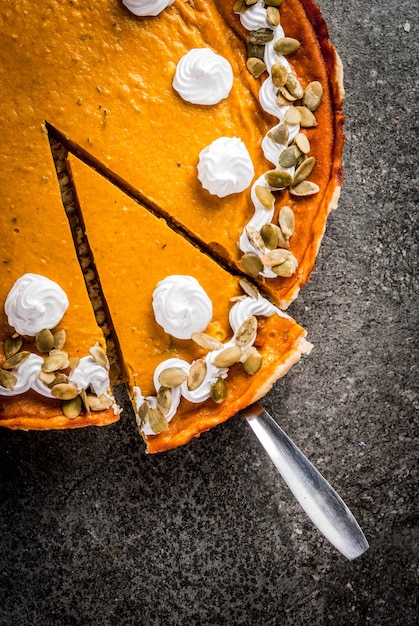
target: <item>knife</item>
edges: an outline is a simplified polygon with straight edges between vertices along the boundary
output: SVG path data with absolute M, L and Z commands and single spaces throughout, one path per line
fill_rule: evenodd
M 263 408 L 260 404 L 255 403 L 240 412 L 243 415 L 293 494 L 313 523 L 335 548 L 341 552 L 347 559 L 352 560 L 362 555 L 370 547 L 365 536 L 352 513 L 337 493 L 275 421 Z

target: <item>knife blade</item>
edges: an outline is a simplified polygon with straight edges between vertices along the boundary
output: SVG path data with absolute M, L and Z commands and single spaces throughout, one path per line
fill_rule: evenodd
M 364 534 L 352 513 L 342 499 L 327 481 L 312 464 L 295 444 L 260 404 L 256 403 L 241 411 L 250 426 L 291 491 L 310 519 L 331 544 L 349 560 L 357 559 L 370 547 Z

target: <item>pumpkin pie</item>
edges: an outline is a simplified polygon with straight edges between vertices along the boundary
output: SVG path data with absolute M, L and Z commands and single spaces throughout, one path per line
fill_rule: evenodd
M 8 345 L 2 358 L 3 384 L 13 392 L 15 374 L 37 358 L 44 361 L 62 351 L 69 357 L 59 368 L 40 375 L 49 391 L 40 396 L 32 386 L 22 394 L 0 396 L 0 424 L 13 428 L 66 428 L 118 420 L 118 410 L 105 383 L 109 374 L 103 335 L 97 324 L 76 251 L 78 233 L 84 228 L 123 370 L 150 452 L 176 446 L 223 420 L 268 390 L 306 348 L 301 327 L 277 309 L 266 318 L 251 314 L 243 322 L 256 317 L 259 323 L 252 345 L 239 346 L 241 355 L 218 376 L 216 395 L 200 403 L 192 402 L 187 380 L 175 385 L 178 405 L 173 416 L 163 411 L 159 388 L 172 388 L 155 380 L 154 372 L 166 358 L 184 362 L 173 367 L 188 372 L 194 362 L 203 363 L 210 353 L 236 347 L 239 328 L 230 322 L 230 310 L 248 298 L 285 309 L 310 275 L 330 209 L 335 207 L 340 190 L 343 134 L 341 67 L 316 4 L 311 0 L 294 0 L 253 4 L 197 0 L 154 3 L 156 15 L 144 15 L 148 2 L 109 0 L 28 5 L 25 1 L 3 6 L 0 15 L 6 44 L 0 50 L 3 91 L 1 120 L 3 210 L 1 214 L 3 273 L 0 296 L 4 303 L 17 281 L 49 280 L 47 293 L 62 290 L 69 301 L 61 319 L 52 327 L 21 335 L 6 312 L 1 311 L 1 342 Z M 190 338 L 177 339 L 158 324 L 152 305 L 154 291 L 174 275 L 195 279 L 214 308 L 200 344 Z M 52 135 L 66 146 L 78 201 L 79 225 L 70 227 L 62 202 L 49 140 Z M 83 385 L 76 377 L 85 364 L 102 374 L 102 383 Z M 272 304 L 257 294 L 243 296 L 237 277 L 247 275 Z M 262 363 L 256 372 L 244 360 L 251 355 Z M 65 395 L 73 392 L 64 386 L 77 387 L 76 400 Z M 60 384 L 61 397 L 47 395 Z M 41 345 L 45 336 L 52 341 L 48 351 Z M 209 336 L 223 345 L 205 346 Z M 75 416 L 71 412 L 81 400 L 81 412 Z M 65 328 L 66 344 L 60 342 Z

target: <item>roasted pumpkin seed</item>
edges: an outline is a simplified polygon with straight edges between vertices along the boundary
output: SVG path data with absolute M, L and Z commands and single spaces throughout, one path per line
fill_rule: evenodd
M 265 0 L 265 4 L 272 7 L 280 7 L 282 4 L 283 0 Z
M 292 144 L 282 152 L 279 158 L 279 165 L 282 167 L 287 168 L 294 167 L 301 153 L 296 144 Z
M 303 106 L 294 107 L 299 111 L 300 117 L 300 126 L 303 128 L 311 128 L 317 126 L 317 121 L 314 115 L 307 107 Z
M 281 170 L 271 170 L 266 172 L 264 176 L 266 181 L 270 187 L 278 189 L 284 188 L 289 186 L 292 182 L 292 175 L 288 172 Z
M 38 351 L 42 353 L 47 353 L 54 348 L 54 337 L 52 332 L 48 329 L 44 329 L 37 333 L 35 340 L 35 345 Z
M 298 168 L 294 174 L 292 186 L 296 186 L 303 181 L 308 178 L 312 171 L 316 163 L 316 159 L 313 157 L 308 157 Z
M 248 70 L 255 78 L 259 78 L 266 70 L 266 65 L 264 61 L 258 58 L 254 57 L 247 58 L 246 65 Z
M 236 332 L 234 339 L 236 344 L 239 348 L 243 348 L 254 340 L 257 332 L 257 318 L 254 316 L 249 316 L 240 326 Z M 241 350 L 240 352 L 239 359 L 241 355 Z
M 96 362 L 99 365 L 105 369 L 108 369 L 109 365 L 109 363 L 105 352 L 101 346 L 97 342 L 94 346 L 89 349 L 89 352 Z
M 71 371 L 73 371 L 78 365 L 80 361 L 80 358 L 78 357 L 70 357 L 69 360 L 69 366 Z
M 245 0 L 236 0 L 233 6 L 233 11 L 237 13 L 245 12 L 249 7 L 250 6 L 246 4 Z
M 244 370 L 250 375 L 254 375 L 261 368 L 263 360 L 262 355 L 258 352 L 256 348 L 252 347 L 250 350 L 248 355 L 246 359 L 243 363 Z
M 82 409 L 82 401 L 79 395 L 74 398 L 69 400 L 63 401 L 62 406 L 62 410 L 64 415 L 69 419 L 73 419 L 77 418 L 80 414 Z
M 263 61 L 264 60 L 265 50 L 265 45 L 261 44 L 256 44 L 249 42 L 247 46 L 247 57 L 250 58 L 255 58 L 259 59 Z
M 284 277 L 290 277 L 296 270 L 298 266 L 298 262 L 294 255 L 290 254 L 289 258 L 282 263 L 278 265 L 271 268 L 274 273 L 279 276 Z
M 41 370 L 38 375 L 38 379 L 46 385 L 48 386 L 52 384 L 54 382 L 55 378 L 55 373 L 53 372 L 44 372 Z
M 280 264 L 284 263 L 289 257 L 290 253 L 287 249 L 277 248 L 279 249 L 269 251 L 263 255 L 262 260 L 265 266 L 273 267 Z
M 21 337 L 19 335 L 15 336 L 11 336 L 6 338 L 4 345 L 4 352 L 7 359 L 16 354 L 21 349 L 23 341 Z
M 295 217 L 294 212 L 289 206 L 285 205 L 281 209 L 278 216 L 278 220 L 279 226 L 286 239 L 289 239 L 293 235 L 295 227 Z
M 274 37 L 274 31 L 269 28 L 263 28 L 263 27 L 256 30 L 248 31 L 248 41 L 252 43 L 259 44 L 266 44 L 272 41 Z
M 86 402 L 90 410 L 95 412 L 109 409 L 112 406 L 113 402 L 112 398 L 104 394 L 97 396 L 93 394 L 87 393 L 86 396 Z
M 288 106 L 291 104 L 289 103 L 294 103 L 297 99 L 296 97 L 291 94 L 285 86 L 284 86 L 280 88 L 279 89 L 277 96 L 277 104 L 280 106 Z M 284 103 L 280 105 L 279 100 L 280 95 L 284 98 L 283 102 Z
M 212 400 L 217 403 L 222 403 L 226 399 L 227 395 L 227 390 L 225 381 L 222 377 L 218 377 L 215 382 L 211 384 L 210 391 L 210 395 Z
M 205 361 L 202 359 L 198 359 L 192 363 L 189 372 L 189 376 L 187 382 L 187 386 L 189 391 L 193 391 L 197 389 L 201 385 L 204 380 L 207 373 L 207 367 Z
M 14 388 L 17 382 L 17 378 L 12 372 L 2 369 L 0 369 L 0 386 L 7 389 L 12 391 Z
M 168 430 L 169 426 L 166 418 L 160 410 L 153 408 L 149 409 L 148 421 L 151 428 L 153 432 L 157 434 Z
M 180 385 L 188 379 L 188 375 L 182 368 L 178 367 L 169 367 L 161 371 L 158 377 L 158 381 L 161 386 L 168 387 L 175 387 Z
M 286 82 L 285 86 L 289 93 L 293 96 L 298 100 L 302 98 L 304 93 L 304 90 L 301 84 L 294 74 L 288 73 Z
M 246 226 L 245 231 L 248 239 L 251 245 L 258 251 L 262 253 L 264 252 L 265 248 L 263 239 L 259 231 L 252 226 Z
M 301 44 L 297 39 L 289 37 L 284 37 L 277 40 L 274 45 L 274 50 L 279 54 L 288 55 L 286 54 L 291 54 L 295 52 L 299 49 Z
M 172 399 L 172 393 L 170 388 L 161 386 L 157 393 L 157 407 L 166 417 L 169 412 L 171 407 Z
M 307 107 L 311 111 L 315 111 L 319 106 L 322 100 L 323 92 L 323 87 L 319 81 L 314 81 L 308 84 L 304 90 L 303 101 L 303 105 Z
M 42 371 L 47 372 L 53 372 L 68 367 L 69 364 L 68 355 L 64 352 L 56 350 L 57 351 L 53 350 L 50 355 L 46 357 L 41 367 Z
M 87 393 L 85 389 L 82 389 L 79 394 L 80 399 L 81 398 L 83 406 L 87 413 L 90 413 L 90 407 L 88 403 Z
M 260 259 L 257 255 L 247 253 L 242 255 L 240 262 L 246 273 L 255 278 L 263 269 L 263 265 Z
M 290 194 L 297 196 L 310 196 L 315 194 L 319 192 L 319 186 L 315 183 L 311 181 L 305 180 L 293 187 L 290 187 Z
M 70 400 L 74 398 L 78 395 L 78 390 L 77 386 L 70 383 L 59 383 L 61 384 L 54 385 L 51 389 L 51 394 L 56 398 L 62 400 Z
M 275 197 L 265 186 L 261 185 L 255 185 L 255 194 L 257 198 L 264 208 L 268 210 L 272 210 L 275 201 Z
M 23 351 L 15 354 L 3 362 L 2 367 L 6 370 L 10 370 L 24 362 L 30 355 L 30 351 Z
M 264 242 L 266 248 L 271 249 L 276 249 L 278 246 L 278 232 L 280 229 L 275 225 L 271 223 L 263 225 L 260 232 Z
M 241 356 L 241 350 L 238 345 L 234 345 L 227 348 L 222 351 L 213 359 L 212 363 L 215 367 L 222 368 L 229 368 L 239 360 Z
M 287 145 L 289 138 L 289 130 L 285 124 L 279 124 L 279 125 L 270 130 L 267 134 L 270 139 L 274 142 L 281 145 Z
M 294 140 L 295 143 L 299 149 L 303 154 L 308 154 L 310 150 L 310 144 L 309 140 L 305 134 L 300 132 L 296 136 Z
M 217 339 L 205 333 L 201 332 L 202 333 L 193 333 L 191 338 L 196 344 L 205 349 L 212 350 L 217 350 L 222 348 L 223 344 Z
M 58 384 L 66 383 L 70 382 L 67 376 L 61 372 L 56 372 L 58 373 L 50 372 L 55 375 L 54 376 L 53 380 L 49 384 L 48 382 L 48 386 L 50 389 L 54 386 Z
M 148 402 L 144 400 L 143 402 L 137 410 L 137 415 L 140 422 L 140 423 L 144 425 L 144 424 L 148 423 L 149 415 L 149 411 L 150 407 Z
M 66 333 L 65 329 L 61 329 L 57 331 L 53 334 L 54 341 L 53 346 L 53 347 L 61 351 L 65 344 L 66 340 Z
M 240 278 L 238 282 L 239 282 L 240 286 L 244 292 L 246 294 L 250 297 L 256 298 L 257 299 L 259 295 L 258 291 L 257 290 L 249 281 L 244 278 Z
M 286 67 L 280 63 L 274 63 L 271 68 L 271 76 L 274 86 L 278 88 L 283 86 L 287 83 L 288 75 L 288 71 Z
M 290 106 L 287 110 L 284 117 L 284 122 L 291 125 L 296 125 L 301 123 L 301 115 L 299 109 L 303 107 Z
M 279 25 L 280 23 L 280 13 L 276 6 L 268 6 L 266 10 L 266 15 L 268 23 L 275 27 Z

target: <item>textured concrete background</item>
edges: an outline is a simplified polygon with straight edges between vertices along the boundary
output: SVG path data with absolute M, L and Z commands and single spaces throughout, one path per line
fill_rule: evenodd
M 339 209 L 331 216 L 315 272 L 290 312 L 307 328 L 316 350 L 279 382 L 264 404 L 346 500 L 366 533 L 372 547 L 363 557 L 351 563 L 342 558 L 311 525 L 260 448 L 245 422 L 237 417 L 186 447 L 160 456 L 146 457 L 128 410 L 119 424 L 102 429 L 57 433 L 0 432 L 1 507 L 0 522 L 0 623 L 9 626 L 168 624 L 273 626 L 280 625 L 409 625 L 416 622 L 418 585 L 417 465 L 418 311 L 416 207 L 417 195 L 417 110 L 415 106 L 417 70 L 417 1 L 321 0 L 320 4 L 345 67 L 347 145 L 345 155 L 346 178 Z

